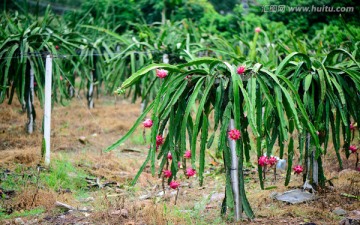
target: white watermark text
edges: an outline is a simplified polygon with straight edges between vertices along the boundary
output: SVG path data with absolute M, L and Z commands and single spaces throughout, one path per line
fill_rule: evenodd
M 277 5 L 264 5 L 266 6 L 262 6 L 262 12 L 271 13 L 281 13 L 285 12 L 304 13 L 350 13 L 354 12 L 354 7 L 340 7 L 324 6 L 326 5 L 320 6 L 313 6 L 315 5 L 309 6 L 297 6 Z

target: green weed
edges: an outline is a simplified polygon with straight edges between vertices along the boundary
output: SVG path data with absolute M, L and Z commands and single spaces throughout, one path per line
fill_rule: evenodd
M 18 191 L 25 187 L 30 183 L 35 183 L 36 181 L 36 170 L 32 168 L 26 168 L 22 165 L 19 164 L 12 173 L 5 175 L 5 172 L 2 178 L 1 176 L 0 188 L 4 189 L 5 190 L 13 190 Z
M 0 221 L 6 219 L 10 219 L 18 217 L 25 217 L 38 215 L 45 212 L 45 209 L 41 208 L 37 208 L 29 210 L 28 210 L 21 212 L 15 212 L 9 215 L 4 212 L 0 210 Z
M 56 191 L 59 190 L 71 190 L 72 192 L 76 191 L 83 190 L 87 187 L 87 183 L 85 179 L 87 175 L 82 169 L 76 168 L 66 159 L 58 159 L 53 161 L 50 169 L 48 173 L 42 173 L 40 176 L 42 181 L 50 188 Z
M 198 224 L 202 225 L 213 224 L 226 224 L 223 219 L 223 218 L 220 217 L 220 213 L 218 216 L 214 216 L 213 212 L 207 211 L 206 210 L 206 205 L 209 204 L 211 194 L 207 197 L 202 199 L 198 202 L 192 207 L 188 208 L 182 208 L 181 206 L 177 206 L 169 208 L 165 205 L 164 206 L 164 214 L 167 214 L 168 220 L 168 224 L 177 224 L 175 223 L 177 222 L 173 222 L 171 218 L 172 218 L 176 221 L 176 218 L 181 218 L 183 223 L 188 224 Z

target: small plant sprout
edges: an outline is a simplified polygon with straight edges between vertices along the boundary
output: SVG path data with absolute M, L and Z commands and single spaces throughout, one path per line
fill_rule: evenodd
M 156 72 L 156 76 L 160 78 L 164 78 L 168 75 L 168 71 L 163 69 L 157 69 Z

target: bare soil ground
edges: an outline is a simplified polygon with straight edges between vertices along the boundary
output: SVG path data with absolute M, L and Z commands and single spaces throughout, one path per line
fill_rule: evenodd
M 199 186 L 197 179 L 183 179 L 175 206 L 176 192 L 166 189 L 165 195 L 161 195 L 162 190 L 162 179 L 151 176 L 149 168 L 145 169 L 137 184 L 133 188 L 129 183 L 135 175 L 146 157 L 148 143 L 143 143 L 141 127 L 131 139 L 112 153 L 102 153 L 103 149 L 113 143 L 130 128 L 140 114 L 140 104 L 132 104 L 125 100 L 104 97 L 96 102 L 94 109 L 88 110 L 84 99 L 75 99 L 67 106 L 55 105 L 52 112 L 52 129 L 51 136 L 52 160 L 65 158 L 75 166 L 90 175 L 98 178 L 105 187 L 89 189 L 86 198 L 77 197 L 68 190 L 51 190 L 38 184 L 26 186 L 21 192 L 5 193 L 9 198 L 0 202 L 0 207 L 20 212 L 41 206 L 46 210 L 37 215 L 0 220 L 0 224 L 72 224 L 233 224 L 231 216 L 220 218 L 220 210 L 224 189 L 222 162 L 207 158 L 206 176 L 203 187 Z M 338 224 L 345 216 L 359 218 L 360 201 L 348 195 L 360 196 L 360 173 L 354 169 L 355 157 L 351 156 L 348 160 L 344 158 L 344 170 L 340 172 L 331 146 L 329 146 L 329 153 L 324 160 L 327 178 L 332 180 L 334 185 L 318 193 L 315 201 L 293 205 L 277 201 L 270 197 L 273 192 L 281 192 L 300 187 L 303 179 L 299 176 L 293 176 L 289 186 L 283 187 L 285 172 L 278 171 L 278 179 L 274 183 L 271 171 L 267 176 L 266 187 L 273 187 L 268 190 L 260 190 L 255 168 L 248 168 L 246 180 L 247 195 L 257 217 L 252 221 L 244 220 L 240 224 Z M 33 169 L 41 162 L 40 153 L 42 138 L 41 127 L 42 109 L 36 103 L 37 117 L 37 129 L 31 136 L 25 133 L 26 114 L 21 112 L 21 107 L 17 102 L 10 106 L 6 104 L 0 105 L 0 173 L 14 173 L 20 165 Z M 74 210 L 60 210 L 55 205 L 55 200 L 73 206 Z M 331 212 L 338 207 L 344 209 L 348 213 L 342 217 Z

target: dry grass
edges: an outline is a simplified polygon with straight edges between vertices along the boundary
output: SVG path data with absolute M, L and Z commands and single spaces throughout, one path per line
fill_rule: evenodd
M 52 192 L 47 190 L 39 189 L 35 188 L 37 187 L 28 187 L 23 189 L 19 192 L 17 192 L 16 196 L 13 198 L 9 200 L 5 200 L 4 203 L 4 210 L 14 212 L 12 211 L 30 210 L 39 207 L 46 208 L 44 209 L 49 210 L 54 207 L 55 199 L 55 194 Z
M 110 181 L 114 181 L 122 183 L 133 178 L 133 176 L 137 171 L 135 170 L 141 166 L 142 161 L 139 161 L 137 153 L 132 154 L 128 154 L 118 153 L 121 155 L 120 157 L 116 156 L 116 153 L 112 152 L 107 154 L 99 154 L 89 153 L 77 155 L 76 159 L 78 166 L 84 169 L 85 171 L 94 176 L 103 178 Z M 143 154 L 139 155 L 143 157 Z
M 167 224 L 166 219 L 166 215 L 164 215 L 163 210 L 160 205 L 150 201 L 144 201 L 139 204 L 139 202 L 131 201 L 123 197 L 119 197 L 111 199 L 105 195 L 96 203 L 102 207 L 102 209 L 92 215 L 92 220 L 97 224 L 157 224 L 161 225 L 163 224 Z
M 0 162 L 2 166 L 7 168 L 11 168 L 16 164 L 24 164 L 28 166 L 32 166 L 37 164 L 40 160 L 40 149 L 38 149 L 34 147 L 31 147 L 27 149 L 23 149 L 15 148 L 11 150 L 6 150 L 0 151 L 1 153 L 1 157 Z
M 270 198 L 272 192 L 282 192 L 296 188 L 301 188 L 302 184 L 302 177 L 293 176 L 292 180 L 289 187 L 283 187 L 283 180 L 275 184 L 278 186 L 275 190 L 260 190 L 258 187 L 248 186 L 248 190 L 251 189 L 251 194 L 248 195 L 251 206 L 252 205 L 257 217 L 254 222 L 249 224 L 274 224 L 278 223 L 283 224 L 298 224 L 308 222 L 313 222 L 317 224 L 338 224 L 339 217 L 333 214 L 332 210 L 337 207 L 343 208 L 348 211 L 356 210 L 360 209 L 360 202 L 353 198 L 349 198 L 341 195 L 341 193 L 345 193 L 359 196 L 359 183 L 360 179 L 359 172 L 351 169 L 347 169 L 340 172 L 328 172 L 327 177 L 331 177 L 333 174 L 338 176 L 332 180 L 335 187 L 330 187 L 320 193 L 317 193 L 317 199 L 313 201 L 301 204 L 297 204 L 293 205 L 277 201 Z M 274 185 L 269 182 L 264 187 Z
M 83 100 L 74 99 L 69 106 L 56 105 L 53 109 L 52 114 L 52 121 L 51 144 L 52 151 L 72 151 L 81 150 L 85 148 L 92 151 L 99 152 L 110 144 L 116 140 L 130 128 L 135 120 L 140 114 L 140 108 L 139 104 L 131 104 L 122 100 L 118 101 L 116 105 L 110 98 L 108 104 L 104 104 L 90 111 L 87 107 Z M 27 121 L 26 114 L 20 112 L 21 106 L 17 101 L 10 106 L 4 103 L 0 108 L 0 165 L 6 165 L 7 168 L 11 168 L 14 164 L 19 163 L 31 165 L 39 162 L 39 155 L 41 148 L 42 137 L 41 128 L 42 109 L 40 107 L 39 102 L 35 102 L 35 107 L 37 114 L 37 129 L 33 134 L 29 135 L 25 132 L 25 125 Z M 85 136 L 87 141 L 85 145 L 79 142 L 79 137 Z
M 359 196 L 360 196 L 360 177 L 359 172 L 351 169 L 344 169 L 346 170 L 342 170 L 338 175 L 339 178 L 334 180 L 334 183 L 337 188 L 338 186 L 338 190 L 352 195 Z

